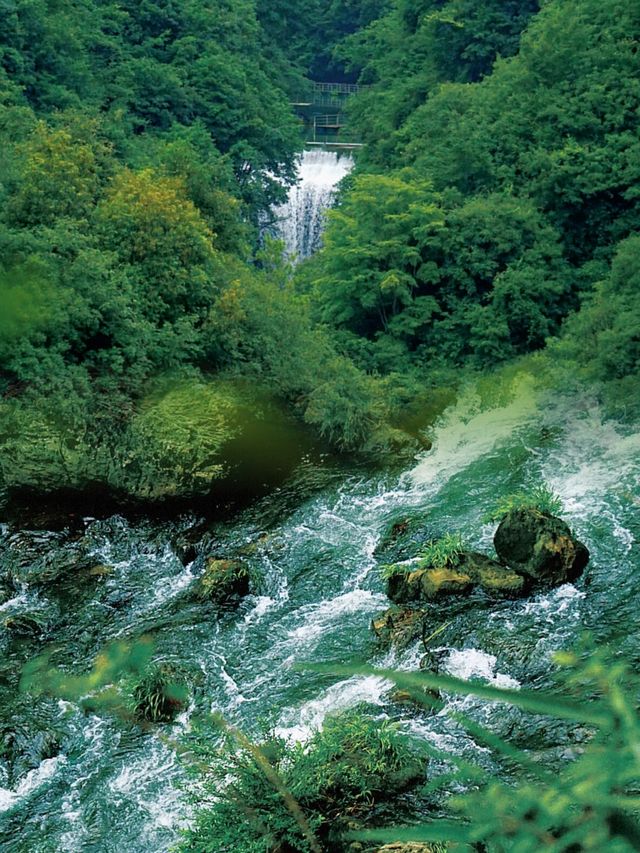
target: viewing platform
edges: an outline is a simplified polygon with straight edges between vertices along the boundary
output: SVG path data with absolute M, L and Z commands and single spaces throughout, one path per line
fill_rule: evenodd
M 344 108 L 349 99 L 370 88 L 356 84 L 336 82 L 310 82 L 308 90 L 291 103 L 301 121 L 306 144 L 310 147 L 325 147 L 340 150 L 352 150 L 362 147 L 362 142 L 350 133 Z M 328 107 L 333 109 L 330 113 Z

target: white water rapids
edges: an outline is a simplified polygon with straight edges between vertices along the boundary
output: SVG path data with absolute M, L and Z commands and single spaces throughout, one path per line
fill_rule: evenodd
M 338 183 L 353 169 L 354 161 L 350 155 L 324 150 L 307 150 L 301 157 L 299 169 L 299 180 L 290 190 L 287 202 L 274 211 L 277 221 L 277 234 L 284 242 L 287 255 L 299 259 L 307 258 L 319 248 L 325 224 L 325 213 L 334 201 Z

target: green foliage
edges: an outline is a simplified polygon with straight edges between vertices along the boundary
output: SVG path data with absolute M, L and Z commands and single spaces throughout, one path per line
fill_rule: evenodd
M 459 559 L 465 548 L 464 542 L 461 534 L 446 533 L 443 537 L 435 540 L 429 540 L 420 550 L 417 557 L 407 562 L 382 566 L 382 576 L 386 580 L 401 574 L 408 574 L 417 570 L 455 568 L 459 563 Z
M 562 498 L 543 482 L 528 490 L 504 496 L 497 501 L 494 507 L 487 517 L 488 522 L 500 520 L 512 510 L 523 509 L 534 509 L 550 515 L 559 515 L 563 509 Z
M 188 698 L 188 691 L 184 682 L 172 667 L 167 665 L 156 665 L 147 670 L 143 678 L 138 681 L 133 689 L 133 701 L 136 715 L 142 719 L 153 723 L 164 722 L 171 722 L 180 711 L 185 709 Z
M 306 744 L 287 745 L 280 739 L 271 737 L 258 747 L 222 721 L 227 737 L 227 747 L 219 753 L 211 748 L 201 733 L 195 747 L 206 768 L 204 779 L 199 779 L 195 795 L 200 803 L 203 795 L 212 802 L 198 811 L 195 827 L 188 832 L 180 850 L 223 851 L 242 853 L 267 852 L 285 848 L 301 853 L 346 850 L 339 836 L 347 821 L 362 821 L 370 814 L 380 799 L 390 800 L 409 785 L 417 783 L 424 771 L 426 761 L 419 759 L 392 724 L 367 717 L 360 709 L 325 719 L 324 727 Z
M 350 118 L 355 129 L 367 143 L 330 224 L 324 251 L 299 272 L 302 286 L 313 294 L 319 317 L 337 328 L 340 345 L 368 371 L 432 376 L 449 366 L 483 368 L 544 347 L 585 297 L 596 327 L 608 312 L 609 331 L 589 330 L 589 322 L 569 324 L 565 338 L 586 378 L 614 378 L 608 395 L 615 413 L 632 414 L 635 380 L 632 290 L 612 299 L 612 284 L 593 286 L 607 276 L 607 266 L 617 246 L 632 264 L 632 250 L 625 251 L 625 240 L 640 228 L 638 153 L 639 56 L 634 46 L 640 32 L 638 8 L 620 0 L 553 0 L 544 4 L 450 0 L 446 2 L 394 0 L 388 13 L 352 37 L 343 53 L 362 69 L 361 82 L 373 85 L 354 100 Z
M 126 451 L 122 464 L 123 479 L 128 489 L 139 496 L 157 498 L 165 496 L 205 493 L 210 489 L 212 482 L 224 473 L 224 465 L 221 451 L 225 443 L 234 438 L 240 428 L 236 414 L 238 402 L 231 389 L 197 381 L 167 381 L 159 384 L 141 403 L 138 410 L 131 420 L 122 443 Z
M 637 416 L 640 384 L 640 325 L 638 321 L 640 306 L 640 236 L 632 236 L 620 244 L 608 275 L 596 285 L 594 292 L 586 299 L 579 313 L 567 322 L 563 337 L 551 350 L 551 355 L 559 355 L 568 370 L 573 371 L 576 364 L 581 376 L 599 385 L 608 406 L 616 415 L 631 418 Z
M 437 363 L 487 366 L 543 346 L 547 337 L 558 330 L 561 319 L 572 303 L 557 233 L 547 224 L 530 202 L 496 194 L 451 205 L 414 171 L 404 170 L 391 175 L 357 175 L 341 206 L 331 214 L 323 251 L 300 274 L 301 283 L 312 291 L 322 320 L 368 340 L 373 365 L 384 372 L 404 361 L 432 369 Z
M 438 540 L 431 540 L 421 549 L 418 555 L 419 559 L 419 567 L 422 569 L 435 568 L 452 568 L 458 565 L 460 556 L 464 550 L 464 544 L 461 534 L 456 534 L 448 533 Z
M 425 695 L 425 688 L 511 704 L 531 713 L 564 719 L 588 728 L 588 743 L 575 751 L 575 758 L 563 767 L 551 769 L 459 712 L 450 712 L 453 720 L 466 729 L 475 740 L 493 753 L 503 778 L 475 764 L 427 746 L 427 753 L 445 763 L 443 774 L 430 780 L 424 792 L 432 792 L 455 783 L 465 791 L 449 800 L 449 818 L 431 820 L 412 826 L 352 833 L 349 837 L 372 842 L 449 842 L 453 849 L 481 846 L 490 853 L 510 853 L 515 850 L 527 853 L 542 849 L 632 852 L 640 841 L 638 786 L 640 779 L 638 756 L 640 729 L 636 705 L 637 679 L 626 664 L 607 651 L 590 648 L 588 654 L 559 653 L 556 661 L 565 669 L 562 678 L 565 693 L 503 689 L 424 672 L 413 674 L 361 668 L 341 668 L 340 675 L 357 672 L 388 677 L 410 693 L 416 702 L 433 706 L 435 699 Z

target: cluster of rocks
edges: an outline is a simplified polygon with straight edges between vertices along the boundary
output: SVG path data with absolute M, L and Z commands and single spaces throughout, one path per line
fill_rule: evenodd
M 373 622 L 373 630 L 383 642 L 406 645 L 422 635 L 425 612 L 418 607 L 453 597 L 467 596 L 476 591 L 492 598 L 511 598 L 522 597 L 538 590 L 573 582 L 582 574 L 589 560 L 587 547 L 574 537 L 570 528 L 563 520 L 533 507 L 513 509 L 504 516 L 494 536 L 494 545 L 498 560 L 474 551 L 458 553 L 444 566 L 411 568 L 410 561 L 405 570 L 392 573 L 388 580 L 387 593 L 396 606 L 388 610 Z M 404 532 L 396 523 L 391 534 L 396 538 Z

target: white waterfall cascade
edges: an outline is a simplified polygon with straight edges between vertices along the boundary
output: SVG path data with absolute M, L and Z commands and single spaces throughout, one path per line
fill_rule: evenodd
M 333 202 L 338 184 L 353 168 L 354 162 L 351 155 L 318 149 L 305 151 L 301 158 L 298 173 L 298 181 L 290 190 L 287 202 L 275 210 L 278 237 L 284 241 L 286 254 L 299 260 L 310 256 L 320 247 L 325 223 L 325 212 Z

